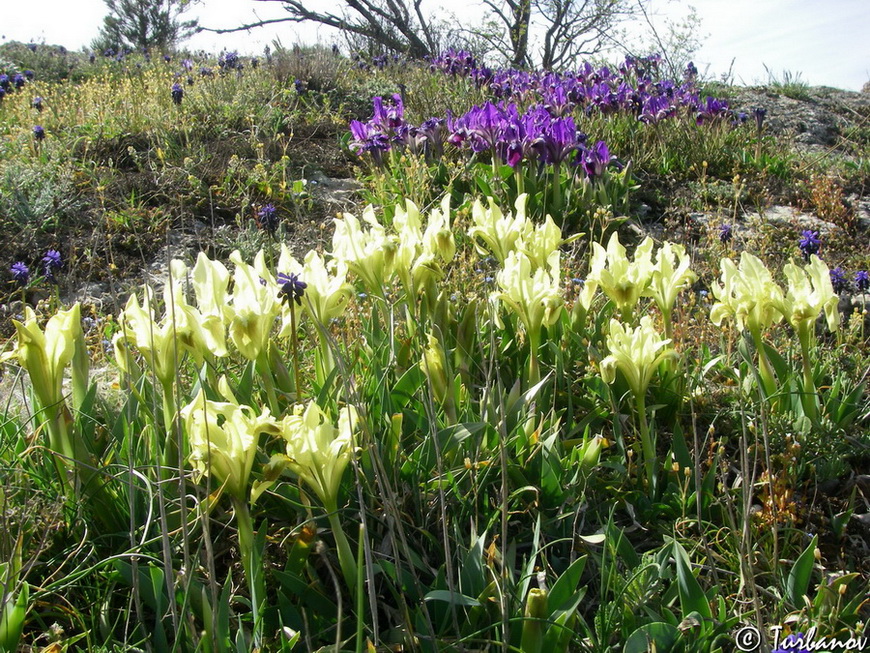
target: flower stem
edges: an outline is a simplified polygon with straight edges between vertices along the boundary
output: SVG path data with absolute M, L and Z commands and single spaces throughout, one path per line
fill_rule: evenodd
M 180 459 L 180 453 L 175 435 L 176 405 L 173 384 L 170 380 L 162 383 L 163 395 L 163 415 L 165 435 L 163 454 L 163 466 L 169 468 L 178 468 Z
M 233 496 L 232 500 L 237 523 L 237 528 L 239 540 L 239 548 L 243 567 L 250 594 L 250 601 L 252 609 L 253 627 L 253 649 L 260 649 L 262 624 L 260 622 L 260 609 L 265 597 L 265 590 L 259 553 L 256 549 L 256 542 L 252 519 L 247 502 L 243 499 Z
M 529 369 L 528 386 L 532 387 L 540 381 L 540 369 L 538 355 L 538 351 L 540 344 L 541 335 L 539 330 L 529 331 L 529 342 L 530 348 Z
M 655 492 L 657 484 L 655 447 L 649 429 L 646 413 L 645 392 L 638 392 L 635 396 L 643 457 L 643 463 L 645 472 L 646 482 L 651 490 Z
M 291 345 L 294 370 L 294 376 L 296 400 L 298 402 L 301 396 L 301 386 L 299 368 L 299 353 L 296 312 L 294 303 L 291 299 L 290 304 L 291 334 Z
M 803 385 L 801 398 L 805 413 L 813 422 L 817 421 L 818 415 L 817 392 L 813 376 L 810 355 L 810 347 L 812 338 L 812 334 L 810 330 L 812 326 L 803 325 L 797 330 L 802 352 Z
M 256 368 L 260 375 L 267 395 L 270 409 L 274 415 L 280 415 L 280 409 L 275 389 L 275 385 L 268 359 L 268 354 L 265 349 L 258 357 L 255 364 Z M 298 387 L 295 389 L 298 394 Z
M 759 362 L 759 371 L 762 381 L 763 389 L 766 397 L 769 399 L 773 396 L 776 390 L 776 383 L 773 370 L 765 351 L 760 329 L 750 329 L 757 353 Z

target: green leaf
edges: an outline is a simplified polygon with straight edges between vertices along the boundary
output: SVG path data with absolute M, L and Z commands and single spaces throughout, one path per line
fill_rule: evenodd
M 553 585 L 549 595 L 549 605 L 551 609 L 551 613 L 561 609 L 565 609 L 566 605 L 571 601 L 577 590 L 588 557 L 584 555 L 575 560 L 562 574 Z
M 459 580 L 460 590 L 465 594 L 476 597 L 480 595 L 487 583 L 486 573 L 483 562 L 483 556 L 486 533 L 485 531 L 481 536 L 476 539 L 466 555 L 459 571 Z
M 674 541 L 673 546 L 673 552 L 676 564 L 677 580 L 681 609 L 684 616 L 697 611 L 704 619 L 712 620 L 712 613 L 708 600 L 691 570 L 686 552 L 678 542 Z
M 672 449 L 675 460 L 679 463 L 682 468 L 688 468 L 692 469 L 694 466 L 691 455 L 689 452 L 683 431 L 678 422 L 675 422 L 673 430 L 673 440 Z
M 802 599 L 808 592 L 815 560 L 815 551 L 817 544 L 818 536 L 814 536 L 812 540 L 805 550 L 798 558 L 789 573 L 787 580 L 785 597 L 793 606 L 800 606 L 803 604 Z
M 452 605 L 472 607 L 477 607 L 482 604 L 476 599 L 457 592 L 451 592 L 447 590 L 432 590 L 424 596 L 424 601 L 441 601 Z
M 663 652 L 673 650 L 680 637 L 679 631 L 675 626 L 662 622 L 655 622 L 641 626 L 630 635 L 623 648 L 623 653 L 647 653 L 651 651 L 659 651 Z
M 29 584 L 23 581 L 17 597 L 14 601 L 10 595 L 4 605 L 0 606 L 0 652 L 4 653 L 17 651 L 20 638 L 22 633 L 29 600 Z

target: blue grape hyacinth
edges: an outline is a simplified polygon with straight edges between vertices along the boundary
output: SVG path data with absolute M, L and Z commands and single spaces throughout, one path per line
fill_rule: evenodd
M 55 273 L 63 267 L 63 261 L 60 252 L 54 249 L 49 249 L 43 257 L 42 262 L 44 266 L 45 276 L 48 281 L 52 282 L 56 282 Z
M 257 222 L 259 227 L 270 234 L 274 234 L 276 231 L 280 221 L 276 207 L 271 202 L 261 207 L 257 214 Z
M 818 254 L 821 244 L 818 231 L 806 230 L 802 230 L 801 237 L 799 243 L 799 247 L 806 261 L 809 261 L 811 255 Z
M 838 266 L 830 270 L 830 278 L 833 290 L 838 295 L 847 290 L 849 285 L 844 272 L 841 267 Z
M 15 281 L 22 287 L 28 283 L 30 276 L 30 271 L 27 265 L 23 261 L 18 261 L 11 266 L 10 271 Z
M 292 274 L 279 273 L 277 277 L 277 281 L 280 287 L 279 296 L 281 299 L 282 303 L 290 303 L 295 301 L 296 305 L 301 305 L 302 299 L 307 285 L 304 281 L 300 280 L 298 274 Z

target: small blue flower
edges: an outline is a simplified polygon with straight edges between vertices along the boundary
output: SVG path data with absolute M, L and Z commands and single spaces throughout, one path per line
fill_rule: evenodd
M 257 223 L 259 227 L 270 234 L 274 235 L 278 227 L 280 220 L 276 208 L 273 203 L 268 203 L 257 212 Z
M 863 293 L 870 289 L 870 272 L 863 270 L 856 272 L 854 279 L 856 289 Z
M 799 247 L 804 255 L 805 260 L 809 261 L 810 256 L 819 252 L 821 243 L 818 231 L 807 230 L 803 230 L 801 234 L 801 238 L 799 242 Z
M 62 257 L 59 251 L 53 249 L 49 249 L 42 259 L 46 279 L 52 283 L 56 283 L 55 272 L 60 270 L 63 266 L 63 262 Z
M 34 137 L 37 141 L 41 141 L 45 139 L 46 135 L 45 129 L 40 125 L 36 125 L 32 129 Z
M 40 96 L 35 96 L 32 101 L 32 105 L 39 113 L 44 109 L 43 102 L 43 98 Z
M 721 243 L 726 244 L 730 243 L 733 237 L 733 227 L 729 224 L 722 224 L 719 228 L 720 233 L 719 238 Z
M 301 305 L 304 292 L 307 287 L 305 282 L 300 280 L 297 274 L 292 274 L 279 273 L 277 277 L 277 281 L 280 287 L 279 296 L 281 299 L 282 303 L 290 303 L 295 301 L 297 305 Z
M 18 261 L 11 266 L 10 271 L 12 274 L 14 280 L 22 287 L 26 285 L 29 281 L 30 271 L 28 267 L 24 262 Z
M 830 278 L 833 290 L 837 295 L 848 289 L 848 282 L 844 272 L 841 267 L 837 267 L 830 270 Z

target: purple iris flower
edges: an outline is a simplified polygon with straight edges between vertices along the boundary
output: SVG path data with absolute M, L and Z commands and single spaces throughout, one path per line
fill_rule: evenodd
M 171 88 L 171 94 L 172 100 L 175 105 L 181 105 L 184 95 L 184 90 L 180 83 L 174 83 Z
M 15 281 L 22 287 L 28 283 L 30 275 L 30 271 L 27 265 L 23 261 L 18 261 L 11 266 L 10 271 Z
M 32 105 L 39 113 L 44 109 L 43 102 L 43 98 L 40 96 L 35 96 L 32 101 Z
M 350 123 L 350 128 L 353 139 L 349 145 L 356 148 L 357 155 L 361 155 L 365 153 L 370 153 L 377 166 L 383 164 L 383 152 L 391 149 L 389 137 L 379 128 L 369 123 L 365 123 L 355 120 Z
M 578 149 L 578 140 L 576 126 L 571 116 L 564 118 L 560 118 L 552 121 L 544 133 L 535 140 L 533 145 L 541 160 L 548 164 L 559 165 Z
M 662 120 L 672 117 L 676 112 L 676 108 L 667 96 L 647 96 L 643 102 L 642 108 L 638 117 L 640 121 L 650 124 L 654 124 Z
M 686 81 L 693 81 L 697 78 L 698 74 L 698 70 L 694 64 L 691 60 L 687 65 L 683 75 Z
M 26 79 L 22 73 L 16 73 L 13 78 L 13 83 L 16 89 L 20 89 L 23 88 L 26 82 Z
M 187 58 L 182 60 L 181 65 L 183 69 L 187 72 L 188 72 L 192 71 L 193 67 L 193 63 L 189 58 L 188 60 Z
M 733 227 L 729 224 L 722 224 L 719 228 L 720 233 L 719 236 L 720 241 L 724 244 L 730 243 L 733 237 Z
M 221 69 L 226 70 L 241 69 L 241 64 L 238 53 L 236 50 L 219 55 L 218 64 Z
M 767 112 L 765 108 L 761 107 L 757 107 L 752 110 L 752 115 L 755 119 L 757 130 L 760 132 L 762 129 L 764 120 Z
M 34 137 L 36 141 L 41 141 L 45 139 L 46 133 L 44 127 L 40 125 L 35 125 L 32 130 Z
M 854 283 L 857 290 L 863 293 L 870 289 L 870 273 L 864 269 L 860 271 L 856 272 L 854 279 Z
M 9 91 L 11 86 L 11 82 L 9 76 L 6 74 L 0 74 L 0 87 L 5 91 Z
M 511 141 L 501 141 L 498 146 L 498 153 L 502 161 L 514 169 L 523 161 L 524 150 L 522 144 L 516 140 Z
M 432 117 L 423 122 L 419 127 L 410 129 L 410 133 L 417 149 L 425 152 L 427 156 L 438 158 L 442 157 L 444 144 L 447 138 L 447 129 L 445 119 Z
M 295 79 L 294 82 L 294 88 L 297 94 L 302 94 L 305 90 L 303 81 L 299 79 Z
M 725 116 L 729 113 L 728 103 L 724 100 L 720 100 L 709 96 L 707 96 L 703 105 L 699 106 L 696 117 L 696 122 L 699 126 L 705 122 L 709 122 Z
M 500 132 L 504 125 L 504 112 L 490 101 L 481 106 L 474 107 L 467 113 L 469 130 L 471 135 L 469 142 L 473 151 L 477 153 L 489 150 L 494 150 L 499 140 Z
M 615 162 L 615 158 L 611 155 L 605 141 L 598 141 L 592 149 L 586 149 L 578 152 L 578 157 L 583 158 L 578 162 L 582 165 L 587 176 L 590 180 L 602 176 L 608 165 Z
M 799 247 L 803 255 L 805 260 L 809 261 L 811 255 L 819 253 L 821 242 L 819 238 L 819 231 L 803 230 L 801 236 L 799 243 Z
M 833 290 L 836 294 L 840 294 L 848 289 L 848 282 L 844 272 L 841 267 L 838 266 L 830 270 L 830 278 Z
M 554 85 L 548 93 L 543 93 L 542 98 L 544 101 L 544 107 L 555 117 L 563 116 L 570 113 L 574 104 L 568 96 L 566 87 L 562 82 Z

